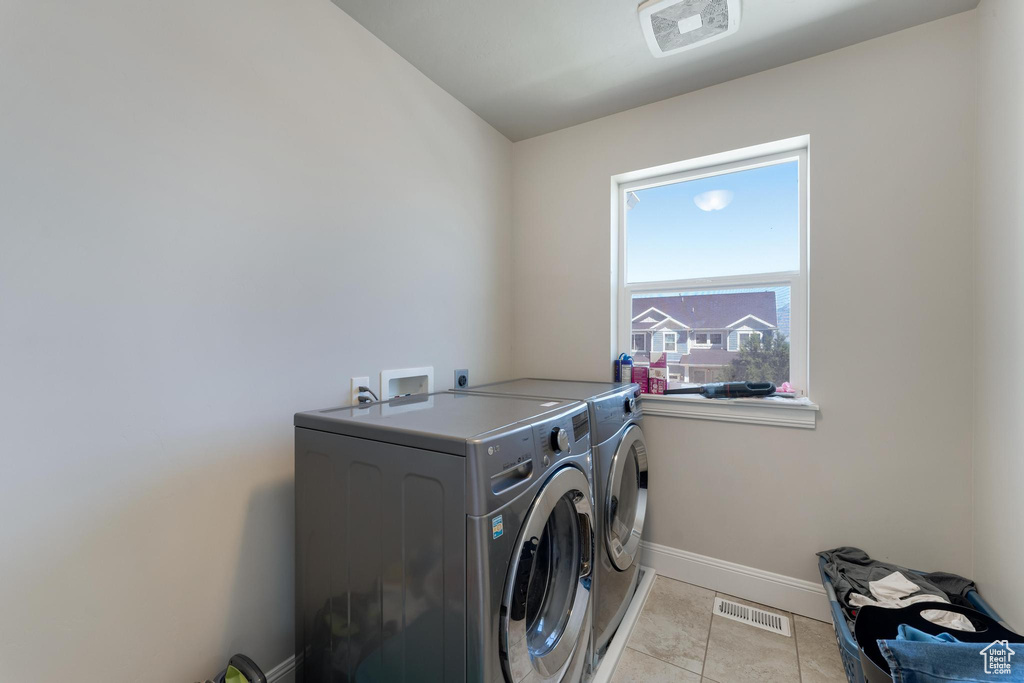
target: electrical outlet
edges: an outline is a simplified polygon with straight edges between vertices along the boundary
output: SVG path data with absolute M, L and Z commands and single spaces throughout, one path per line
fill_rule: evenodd
M 349 404 L 354 406 L 359 404 L 359 394 L 360 396 L 359 386 L 369 386 L 369 377 L 352 377 L 351 379 Z M 368 397 L 369 397 L 369 394 L 364 394 Z
M 454 389 L 466 389 L 469 385 L 469 369 L 461 369 L 455 370 L 454 385 Z

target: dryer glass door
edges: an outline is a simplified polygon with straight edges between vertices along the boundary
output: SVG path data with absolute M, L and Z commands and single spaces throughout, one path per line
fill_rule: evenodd
M 640 542 L 646 510 L 647 498 L 647 451 L 642 429 L 634 424 L 625 432 L 611 464 L 606 495 L 604 523 L 607 549 L 614 565 L 620 570 L 627 570 L 634 561 Z
M 587 647 L 586 629 L 594 539 L 588 479 L 580 470 L 570 466 L 557 471 L 542 488 L 525 519 L 511 564 L 503 603 L 500 646 L 506 678 L 515 683 L 535 671 L 542 680 L 561 678 L 578 647 Z

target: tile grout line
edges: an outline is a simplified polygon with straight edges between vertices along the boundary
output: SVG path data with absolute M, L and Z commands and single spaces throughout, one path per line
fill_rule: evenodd
M 688 673 L 693 673 L 702 677 L 702 673 L 695 672 L 685 667 L 670 661 L 661 658 L 650 653 L 635 649 L 627 645 L 627 648 L 641 655 L 646 656 L 673 667 L 687 672 Z M 703 671 L 703 664 L 702 669 Z
M 779 612 L 790 621 L 798 674 L 798 683 L 803 683 L 802 670 L 799 655 L 799 649 L 796 632 L 796 617 L 793 613 L 783 610 L 778 610 L 769 606 L 758 603 L 752 603 L 770 611 L 774 610 Z M 702 666 L 702 677 L 715 683 L 714 679 L 704 676 L 703 672 L 706 668 L 707 653 L 710 645 L 710 629 L 704 657 L 704 666 Z M 724 599 L 730 599 L 748 603 L 752 602 L 733 596 L 716 591 L 715 595 Z M 712 609 L 712 624 L 715 617 L 714 609 Z
M 803 679 L 802 674 L 802 670 L 799 653 L 799 644 L 798 640 L 796 618 L 792 615 L 790 616 L 794 645 L 796 653 L 796 657 L 798 673 L 798 681 L 802 683 Z
M 711 622 L 709 622 L 708 633 L 705 644 L 704 658 L 701 662 L 701 672 L 695 672 L 685 667 L 652 654 L 630 647 L 627 642 L 626 648 L 633 650 L 638 653 L 652 658 L 658 661 L 680 669 L 689 673 L 695 673 L 703 678 L 704 665 L 706 660 L 708 642 L 710 635 Z M 714 598 L 718 593 L 705 588 L 674 579 L 670 579 L 673 581 L 705 590 L 713 593 L 710 612 L 713 621 L 714 613 Z
M 712 591 L 715 597 L 736 600 L 742 603 L 751 603 L 767 610 L 780 612 L 788 618 L 792 626 L 793 639 L 798 675 L 798 681 L 802 682 L 802 669 L 800 661 L 798 639 L 796 633 L 796 615 L 788 611 L 775 608 L 750 601 L 717 591 Z M 706 675 L 707 656 L 710 648 L 710 639 L 715 617 L 714 606 L 714 597 L 712 599 L 711 619 L 709 623 L 700 675 L 702 680 L 712 683 L 720 683 Z M 691 673 L 698 673 L 677 664 L 648 653 L 630 647 L 630 649 L 664 663 Z M 702 587 L 682 581 L 678 582 L 698 588 Z
M 721 595 L 716 591 L 712 599 L 711 619 L 709 622 L 707 639 L 706 639 L 704 655 L 702 660 L 701 671 L 702 680 L 703 679 L 706 668 L 708 649 L 709 651 L 710 638 L 715 616 L 714 611 L 714 599 Z

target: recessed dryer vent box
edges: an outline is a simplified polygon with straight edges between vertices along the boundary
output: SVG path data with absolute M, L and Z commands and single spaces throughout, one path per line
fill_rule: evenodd
M 739 28 L 741 0 L 648 0 L 640 5 L 638 9 L 642 30 L 649 48 L 655 57 L 662 57 L 688 50 L 725 37 L 735 32 Z
M 382 394 L 381 399 L 386 400 L 399 396 L 403 396 L 411 394 L 424 394 L 433 392 L 433 367 L 425 367 L 381 371 L 380 386 Z

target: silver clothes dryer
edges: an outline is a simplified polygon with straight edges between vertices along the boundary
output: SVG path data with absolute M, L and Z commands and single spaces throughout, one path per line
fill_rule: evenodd
M 638 554 L 647 506 L 648 460 L 643 430 L 643 414 L 638 384 L 534 379 L 520 379 L 456 390 L 465 393 L 584 401 L 588 404 L 592 429 L 591 441 L 593 452 L 598 553 L 596 561 L 594 635 L 593 652 L 595 664 L 603 656 L 625 613 L 639 581 Z
M 591 636 L 594 539 L 589 415 L 580 402 L 452 394 L 446 393 L 408 397 L 369 405 L 299 413 L 295 415 L 296 529 L 296 652 L 299 683 L 401 680 L 488 683 L 578 683 L 586 667 Z

